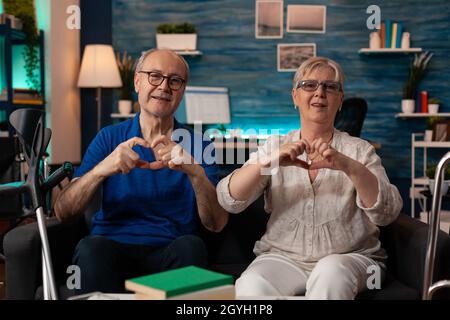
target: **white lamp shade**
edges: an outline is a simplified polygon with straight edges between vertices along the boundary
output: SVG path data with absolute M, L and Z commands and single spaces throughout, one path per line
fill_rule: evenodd
M 122 83 L 114 52 L 114 51 L 111 45 L 99 45 L 86 45 L 84 52 L 80 72 L 78 82 L 78 87 L 87 88 L 97 88 L 101 87 L 106 88 L 114 88 L 121 87 Z

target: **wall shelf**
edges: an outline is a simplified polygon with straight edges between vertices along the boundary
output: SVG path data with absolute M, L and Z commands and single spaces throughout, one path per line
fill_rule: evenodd
M 436 114 L 430 113 L 398 113 L 394 116 L 397 118 L 425 118 L 437 116 L 442 117 L 450 117 L 450 113 L 434 113 Z
M 201 56 L 203 53 L 200 51 L 196 50 L 194 51 L 174 51 L 178 54 L 184 56 Z
M 26 36 L 24 32 L 23 31 L 11 28 L 9 24 L 0 24 L 0 35 L 4 35 L 3 36 L 9 33 L 11 37 L 12 40 L 25 40 Z
M 5 24 L 0 24 L 0 35 L 3 39 L 3 43 L 4 43 L 1 54 L 4 67 L 1 71 L 4 78 L 4 86 L 6 90 L 2 92 L 2 96 L 0 102 L 0 110 L 6 111 L 6 119 L 9 119 L 9 116 L 15 109 L 25 107 L 45 108 L 45 81 L 44 72 L 45 74 L 44 57 L 44 34 L 42 30 L 39 31 L 38 44 L 39 53 L 38 51 L 39 69 L 35 72 L 39 74 L 40 86 L 40 91 L 42 95 L 39 99 L 29 98 L 15 98 L 13 83 L 13 47 L 16 45 L 21 45 L 25 44 L 26 34 L 22 31 L 11 28 L 11 23 L 8 18 Z
M 426 147 L 433 148 L 450 148 L 450 141 L 415 141 L 414 145 L 416 146 L 414 147 L 421 147 L 428 148 Z
M 132 118 L 135 116 L 135 113 L 125 114 L 116 113 L 112 113 L 110 114 L 111 118 L 121 119 L 125 119 Z
M 388 54 L 393 53 L 397 54 L 401 53 L 405 54 L 418 53 L 422 52 L 422 48 L 411 48 L 407 49 L 395 48 L 386 48 L 374 49 L 366 48 L 362 48 L 357 52 L 360 54 L 368 55 L 377 54 Z

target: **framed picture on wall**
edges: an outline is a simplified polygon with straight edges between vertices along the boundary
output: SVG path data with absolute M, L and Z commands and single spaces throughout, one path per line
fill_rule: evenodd
M 255 37 L 259 39 L 274 39 L 283 37 L 283 1 L 263 0 L 257 0 L 255 6 L 256 4 L 255 13 Z
M 316 56 L 316 43 L 293 43 L 291 44 L 278 44 L 277 51 L 277 68 L 279 72 L 295 72 L 302 62 L 303 62 L 309 58 Z
M 318 5 L 287 5 L 287 32 L 308 33 L 326 33 L 326 6 Z
M 443 120 L 436 123 L 435 124 L 433 130 L 433 140 L 436 141 L 449 141 L 450 139 L 450 121 L 444 120 Z

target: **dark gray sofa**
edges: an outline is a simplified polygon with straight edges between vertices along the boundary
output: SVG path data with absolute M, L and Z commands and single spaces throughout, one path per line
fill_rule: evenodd
M 389 256 L 387 264 L 389 273 L 380 290 L 369 290 L 358 295 L 356 299 L 420 299 L 422 286 L 428 226 L 417 220 L 401 214 L 395 222 L 388 226 L 382 227 L 380 239 Z M 263 208 L 263 198 L 261 197 L 242 213 L 237 215 L 231 215 L 229 223 L 220 234 L 214 234 L 202 229 L 199 234 L 205 241 L 208 247 L 210 268 L 219 272 L 230 274 L 237 278 L 254 258 L 253 249 L 254 242 L 263 235 L 268 217 Z M 39 236 L 36 223 L 32 223 L 14 229 L 5 236 L 4 249 L 6 257 L 6 299 L 33 299 L 41 297 L 41 250 Z M 66 270 L 71 263 L 74 250 L 79 240 L 88 233 L 90 214 L 84 216 L 70 224 L 61 225 L 54 217 L 48 222 L 48 235 L 50 243 L 55 273 L 59 286 L 61 298 L 65 298 L 72 294 L 65 286 L 67 277 Z M 439 279 L 450 279 L 450 235 L 440 231 L 436 255 L 435 282 Z M 436 298 L 450 298 L 449 292 L 443 290 L 435 295 Z M 94 206 L 89 212 L 95 211 Z

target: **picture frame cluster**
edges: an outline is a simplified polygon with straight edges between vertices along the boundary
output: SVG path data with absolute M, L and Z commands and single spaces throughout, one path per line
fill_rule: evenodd
M 255 39 L 282 39 L 284 34 L 284 6 L 283 0 L 257 0 L 255 4 Z M 326 32 L 326 6 L 322 5 L 312 5 L 296 4 L 287 6 L 286 32 L 291 33 L 313 33 L 322 34 Z M 281 43 L 277 45 L 277 70 L 280 72 L 291 72 L 296 70 L 302 62 L 310 57 L 316 56 L 316 43 Z

